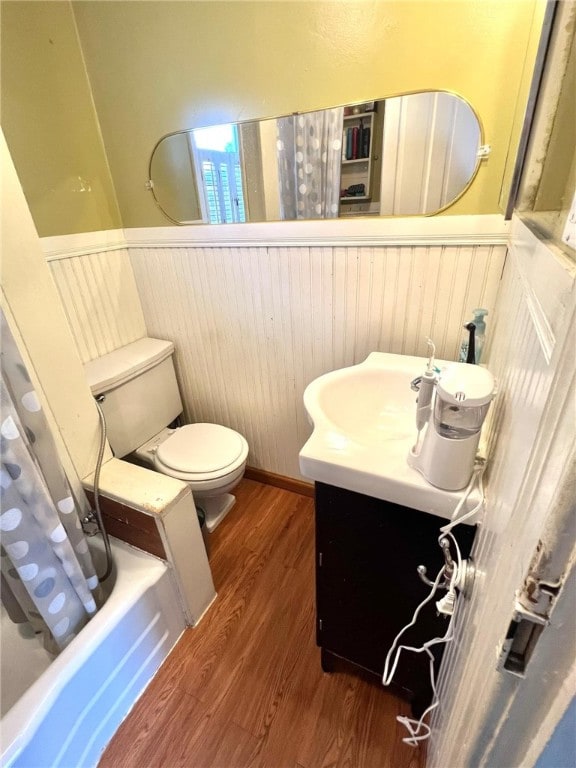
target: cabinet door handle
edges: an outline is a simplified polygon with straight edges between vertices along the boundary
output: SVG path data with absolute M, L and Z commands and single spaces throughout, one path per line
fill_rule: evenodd
M 318 562 L 319 567 L 322 567 L 323 561 L 323 553 L 319 551 Z

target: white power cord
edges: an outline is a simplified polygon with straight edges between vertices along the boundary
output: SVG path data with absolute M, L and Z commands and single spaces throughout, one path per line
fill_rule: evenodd
M 401 645 L 397 647 L 397 643 L 405 632 L 416 623 L 420 610 L 433 599 L 446 569 L 444 565 L 440 570 L 427 597 L 417 606 L 409 624 L 402 628 L 395 638 L 386 656 L 382 680 L 384 686 L 390 685 L 397 668 L 402 650 L 418 653 L 426 653 L 429 658 L 430 680 L 433 693 L 432 702 L 418 720 L 405 716 L 397 716 L 396 720 L 407 728 L 409 735 L 401 740 L 411 746 L 417 746 L 419 742 L 428 739 L 431 733 L 430 727 L 424 720 L 439 704 L 439 697 L 436 686 L 434 667 L 435 658 L 430 649 L 434 645 L 451 642 L 453 638 L 452 628 L 458 600 L 456 588 L 462 587 L 463 577 L 463 562 L 458 544 L 451 530 L 478 512 L 484 503 L 483 475 L 486 461 L 478 459 L 471 479 L 464 493 L 454 510 L 451 522 L 440 529 L 439 541 L 447 537 L 454 543 L 456 552 L 456 566 L 453 570 L 447 594 L 436 603 L 437 611 L 451 617 L 445 635 L 425 642 L 421 647 Z M 458 516 L 477 482 L 481 498 L 473 508 L 460 517 Z
M 441 533 L 448 534 L 452 529 L 477 513 L 483 505 L 485 498 L 483 479 L 483 475 L 486 467 L 486 460 L 477 456 L 471 479 L 455 509 L 452 514 L 451 522 L 445 525 L 440 528 Z M 478 484 L 479 496 L 479 500 L 473 508 L 460 517 L 458 516 L 462 508 L 473 490 L 476 483 Z
M 435 638 L 425 643 L 420 647 L 416 647 L 401 645 L 396 648 L 397 643 L 406 630 L 415 624 L 421 609 L 434 597 L 445 570 L 443 566 L 437 576 L 429 595 L 419 604 L 414 613 L 411 622 L 400 631 L 394 640 L 385 660 L 384 669 L 382 680 L 383 685 L 388 686 L 391 682 L 395 673 L 401 654 L 403 650 L 428 654 L 430 661 L 430 675 L 433 692 L 433 702 L 424 712 L 419 720 L 403 716 L 397 716 L 397 721 L 406 727 L 410 735 L 402 740 L 403 742 L 412 746 L 417 746 L 418 742 L 427 739 L 430 734 L 430 727 L 422 721 L 439 703 L 435 682 L 434 665 L 434 656 L 430 650 L 431 646 L 444 642 L 448 642 L 452 639 L 451 632 L 452 618 L 449 624 L 445 635 L 441 638 Z M 391 664 L 391 659 L 395 650 L 395 654 Z

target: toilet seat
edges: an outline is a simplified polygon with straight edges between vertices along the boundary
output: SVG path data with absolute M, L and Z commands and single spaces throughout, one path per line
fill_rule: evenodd
M 248 445 L 243 436 L 231 429 L 220 425 L 208 423 L 198 423 L 180 427 L 169 437 L 158 446 L 153 459 L 157 469 L 167 475 L 193 483 L 202 483 L 232 475 L 244 467 L 248 452 Z

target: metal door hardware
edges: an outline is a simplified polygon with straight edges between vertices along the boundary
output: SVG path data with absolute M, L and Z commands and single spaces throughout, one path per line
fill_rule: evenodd
M 549 623 L 548 619 L 527 609 L 518 602 L 516 602 L 513 616 L 508 629 L 506 637 L 499 655 L 498 670 L 505 671 L 518 677 L 524 677 L 526 668 L 539 638 L 543 630 Z
M 461 561 L 461 566 L 456 575 L 455 584 L 456 588 L 466 597 L 470 596 L 475 577 L 475 567 L 472 558 L 468 558 Z M 453 559 L 450 550 L 450 542 L 447 537 L 443 537 L 439 543 L 442 549 L 445 563 L 443 576 L 438 585 L 439 588 L 448 590 L 453 580 L 455 569 L 458 569 L 458 565 Z M 432 587 L 434 584 L 427 576 L 427 568 L 423 565 L 419 565 L 417 571 L 419 578 L 427 585 Z

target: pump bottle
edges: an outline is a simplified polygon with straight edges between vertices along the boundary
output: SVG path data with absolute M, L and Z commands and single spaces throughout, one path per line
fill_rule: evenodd
M 480 364 L 485 340 L 485 334 L 486 326 L 484 318 L 488 313 L 488 310 L 481 308 L 473 309 L 473 318 L 471 321 L 475 327 L 474 337 L 475 339 L 475 363 Z M 469 337 L 467 333 L 461 344 L 458 359 L 459 362 L 466 362 L 468 357 Z

